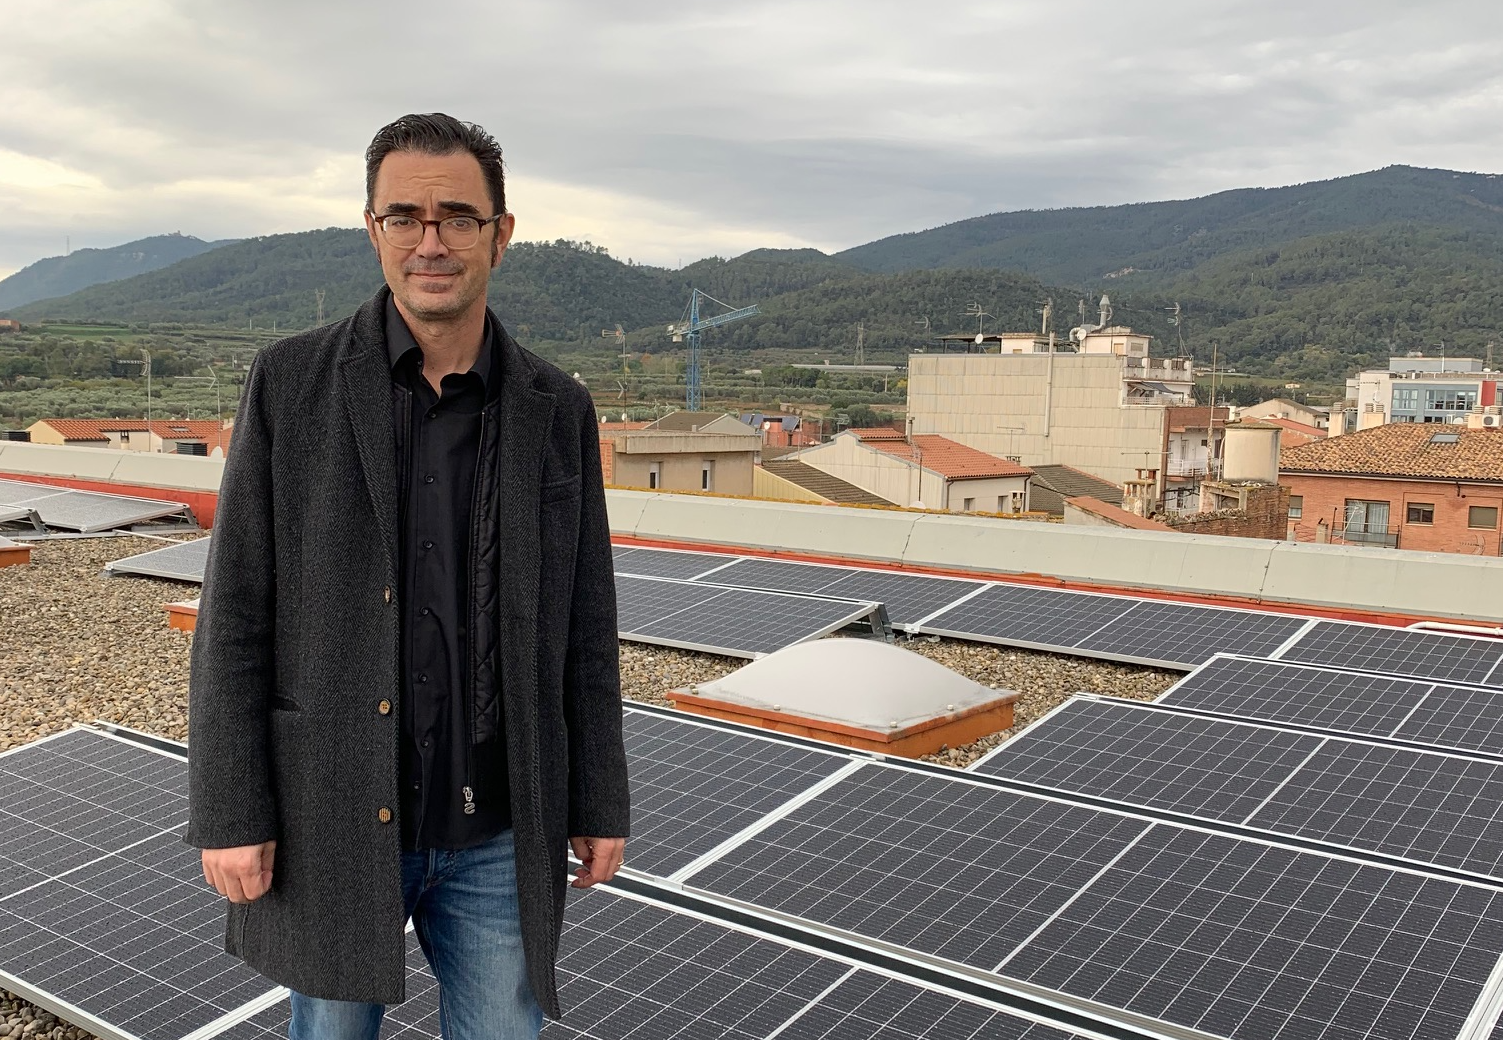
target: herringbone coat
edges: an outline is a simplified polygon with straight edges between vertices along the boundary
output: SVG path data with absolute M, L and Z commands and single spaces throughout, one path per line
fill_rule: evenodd
M 388 290 L 384 289 L 349 319 L 277 343 L 258 354 L 248 377 L 226 463 L 192 655 L 189 740 L 190 820 L 186 841 L 203 849 L 277 842 L 272 890 L 254 903 L 228 906 L 227 948 L 273 980 L 310 996 L 391 1004 L 404 999 L 404 919 L 400 886 L 399 755 L 400 721 L 397 483 L 383 317 Z M 499 536 L 494 610 L 524 945 L 535 995 L 549 1016 L 560 1015 L 553 971 L 562 919 L 569 836 L 626 836 L 629 802 L 621 725 L 614 585 L 594 408 L 583 386 L 519 347 L 489 314 L 500 347 L 502 428 L 498 464 Z

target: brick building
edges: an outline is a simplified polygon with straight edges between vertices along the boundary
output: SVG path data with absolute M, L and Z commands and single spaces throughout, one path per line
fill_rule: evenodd
M 1474 429 L 1454 424 L 1393 423 L 1283 450 L 1280 455 L 1280 482 L 1290 488 L 1289 515 L 1296 539 L 1493 556 L 1500 555 L 1500 513 L 1503 509 L 1503 433 L 1491 428 Z

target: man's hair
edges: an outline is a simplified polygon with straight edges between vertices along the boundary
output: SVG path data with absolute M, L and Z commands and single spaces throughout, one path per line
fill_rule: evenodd
M 366 209 L 374 209 L 374 186 L 381 165 L 387 155 L 395 151 L 407 151 L 436 156 L 467 152 L 477 160 L 485 177 L 495 214 L 505 213 L 504 168 L 502 150 L 495 138 L 478 125 L 461 121 L 442 113 L 404 115 L 377 132 L 366 152 Z

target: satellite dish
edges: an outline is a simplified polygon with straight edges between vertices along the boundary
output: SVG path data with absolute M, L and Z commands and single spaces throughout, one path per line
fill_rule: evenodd
M 984 343 L 984 335 L 978 332 L 975 338 L 975 343 L 979 345 Z

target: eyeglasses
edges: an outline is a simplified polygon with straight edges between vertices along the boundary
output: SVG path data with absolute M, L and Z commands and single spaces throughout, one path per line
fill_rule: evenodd
M 437 226 L 440 241 L 450 249 L 460 250 L 472 247 L 479 241 L 481 230 L 487 225 L 498 222 L 506 214 L 498 214 L 486 219 L 464 215 L 451 216 L 438 220 L 425 220 L 406 214 L 391 214 L 380 216 L 370 213 L 371 218 L 381 228 L 384 239 L 394 248 L 410 249 L 420 245 L 428 226 Z

